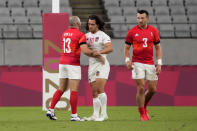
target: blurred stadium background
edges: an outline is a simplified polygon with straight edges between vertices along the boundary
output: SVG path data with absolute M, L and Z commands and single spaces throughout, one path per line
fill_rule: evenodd
M 151 105 L 180 106 L 197 106 L 197 52 L 197 44 L 196 40 L 197 36 L 197 0 L 60 0 L 60 12 L 66 12 L 72 15 L 76 15 L 80 17 L 83 23 L 82 31 L 86 33 L 85 24 L 89 15 L 94 14 L 99 15 L 106 23 L 106 31 L 112 38 L 112 43 L 115 51 L 109 55 L 109 60 L 111 64 L 111 71 L 106 90 L 108 94 L 108 105 L 113 106 L 124 106 L 135 105 L 135 82 L 130 79 L 130 72 L 125 67 L 124 62 L 123 51 L 124 43 L 127 31 L 136 24 L 136 9 L 146 9 L 150 14 L 150 24 L 159 29 L 163 54 L 163 61 L 164 65 L 162 68 L 163 72 L 161 73 L 158 85 L 158 92 L 152 100 Z M 42 13 L 51 13 L 52 9 L 52 4 L 51 0 L 0 0 L 0 106 L 42 106 L 42 58 Z M 83 68 L 83 78 L 81 82 L 79 94 L 79 106 L 87 106 L 92 104 L 91 93 L 87 81 L 87 57 L 82 56 L 81 61 Z

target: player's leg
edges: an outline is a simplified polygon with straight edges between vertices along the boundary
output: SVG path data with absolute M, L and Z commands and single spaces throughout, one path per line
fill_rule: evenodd
M 48 116 L 51 120 L 55 120 L 58 118 L 55 116 L 54 109 L 56 104 L 57 104 L 65 90 L 67 90 L 68 79 L 66 78 L 60 78 L 59 80 L 60 86 L 59 84 L 59 89 L 57 89 L 53 96 L 50 107 L 49 106 L 49 111 L 48 109 L 46 116 L 47 114 L 47 118 Z
M 78 117 L 77 112 L 78 95 L 78 89 L 80 81 L 81 80 L 73 79 L 69 79 L 68 82 L 68 86 L 70 89 L 70 93 L 71 91 L 70 96 L 70 102 L 72 114 L 71 115 L 71 121 L 80 121 L 80 117 Z
M 145 93 L 145 101 L 144 105 L 145 111 L 149 119 L 150 119 L 148 112 L 147 107 L 152 97 L 156 92 L 157 88 L 156 88 L 158 77 L 156 73 L 156 70 L 154 65 L 146 65 L 146 74 L 147 84 L 148 88 Z
M 144 108 L 145 96 L 145 71 L 144 64 L 140 63 L 138 63 L 134 62 L 133 67 L 132 73 L 132 77 L 136 82 L 137 91 L 136 96 L 136 101 L 138 108 L 138 110 L 140 114 L 140 119 L 143 121 L 148 120 L 148 118 L 146 116 Z
M 79 116 L 78 118 L 77 111 L 78 95 L 78 89 L 81 78 L 81 68 L 80 66 L 76 66 L 68 65 L 68 76 L 69 78 L 68 83 L 68 87 L 70 90 L 70 103 L 72 112 L 71 117 L 71 121 L 79 121 L 81 120 Z
M 104 90 L 107 80 L 102 78 L 97 78 L 96 81 L 98 88 L 98 96 L 101 102 L 101 116 L 100 117 L 105 119 L 106 121 L 108 119 L 107 110 L 107 96 Z
M 99 98 L 98 97 L 98 90 L 97 81 L 96 80 L 92 82 L 91 81 L 90 86 L 92 91 L 93 101 L 93 116 L 96 116 L 94 117 L 99 118 L 99 114 L 101 106 L 101 102 Z
M 148 88 L 145 93 L 145 99 L 144 108 L 146 109 L 148 105 L 148 104 L 152 97 L 156 92 L 157 88 L 156 89 L 157 81 L 155 80 L 148 80 L 147 82 Z

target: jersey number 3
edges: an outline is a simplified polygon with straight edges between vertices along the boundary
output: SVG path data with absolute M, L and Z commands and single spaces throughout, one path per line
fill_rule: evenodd
M 70 42 L 71 44 L 71 39 L 69 38 L 65 38 L 63 39 L 64 45 L 64 53 L 71 53 Z
M 143 46 L 144 47 L 148 47 L 147 40 L 149 39 L 146 38 L 141 39 L 144 41 Z

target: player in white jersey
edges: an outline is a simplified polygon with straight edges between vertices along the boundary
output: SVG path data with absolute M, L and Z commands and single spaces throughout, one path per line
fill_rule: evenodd
M 113 51 L 111 40 L 109 36 L 103 32 L 104 27 L 104 23 L 99 17 L 95 15 L 90 15 L 92 16 L 89 16 L 86 29 L 90 31 L 86 34 L 87 43 L 89 48 L 93 50 L 94 50 L 94 55 L 99 55 L 103 56 L 105 60 L 104 64 L 101 63 L 97 58 L 89 57 L 89 61 L 88 76 L 89 82 L 92 90 L 93 100 L 93 109 L 94 111 L 92 116 L 88 118 L 84 118 L 85 120 L 92 121 L 102 121 L 108 119 L 107 111 L 107 96 L 105 92 L 104 93 L 104 88 L 108 78 L 110 70 L 110 66 L 106 56 Z M 100 112 L 100 108 L 101 110 L 101 115 Z

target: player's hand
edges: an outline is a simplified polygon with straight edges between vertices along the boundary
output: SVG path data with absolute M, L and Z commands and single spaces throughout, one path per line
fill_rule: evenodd
M 161 65 L 157 65 L 156 67 L 156 71 L 157 75 L 159 75 L 161 71 Z
M 100 55 L 100 52 L 96 50 L 93 50 L 93 56 L 95 57 Z
M 105 64 L 105 60 L 103 56 L 100 55 L 97 57 L 100 62 L 104 65 Z
M 133 62 L 129 61 L 127 61 L 126 64 L 127 68 L 131 70 L 134 68 L 131 66 L 133 66 Z

